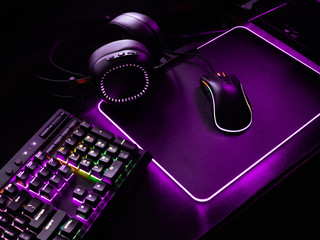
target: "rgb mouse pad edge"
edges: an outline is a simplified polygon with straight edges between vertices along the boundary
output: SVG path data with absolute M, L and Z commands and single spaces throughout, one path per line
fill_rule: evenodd
M 244 87 L 252 106 L 253 116 L 252 126 L 242 134 L 229 135 L 221 132 L 213 125 L 211 106 L 201 91 L 199 84 L 199 77 L 207 71 L 206 66 L 199 60 L 194 58 L 170 70 L 161 83 L 157 93 L 153 94 L 151 103 L 145 105 L 130 117 L 123 118 L 123 114 L 109 111 L 107 107 L 101 106 L 102 113 L 106 114 L 143 147 L 153 154 L 157 164 L 176 181 L 192 197 L 198 201 L 206 201 L 211 199 L 254 166 L 271 155 L 276 150 L 292 139 L 310 123 L 319 120 L 320 99 L 317 93 L 320 87 L 317 81 L 319 75 L 257 36 L 245 28 L 239 28 L 232 30 L 200 49 L 200 53 L 208 59 L 217 70 L 237 75 Z M 310 81 L 305 81 L 306 76 Z

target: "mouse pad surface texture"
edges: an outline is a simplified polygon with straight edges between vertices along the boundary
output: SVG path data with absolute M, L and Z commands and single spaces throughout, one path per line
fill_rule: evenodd
M 252 125 L 245 132 L 238 134 L 227 134 L 218 130 L 214 124 L 212 113 L 212 106 L 200 88 L 200 76 L 209 72 L 208 66 L 201 58 L 193 57 L 174 67 L 164 75 L 156 77 L 157 82 L 150 97 L 143 105 L 136 109 L 124 109 L 115 111 L 106 104 L 102 104 L 102 110 L 144 148 L 152 153 L 155 160 L 195 197 L 201 199 L 208 198 L 213 195 L 276 147 L 320 112 L 320 93 L 319 75 L 296 60 L 281 51 L 245 28 L 236 28 L 199 49 L 199 53 L 209 60 L 216 72 L 224 72 L 230 75 L 236 75 L 241 82 L 251 104 L 253 114 Z

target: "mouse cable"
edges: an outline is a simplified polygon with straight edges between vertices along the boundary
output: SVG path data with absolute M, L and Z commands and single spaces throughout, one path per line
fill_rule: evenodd
M 214 69 L 211 63 L 203 56 L 199 54 L 191 52 L 183 52 L 185 53 L 180 52 L 176 52 L 168 50 L 166 50 L 163 52 L 169 54 L 173 55 L 177 55 L 177 57 L 174 57 L 170 59 L 166 62 L 159 65 L 153 68 L 156 70 L 156 69 L 160 69 L 166 67 L 172 63 L 178 60 L 180 56 L 193 56 L 198 57 L 205 61 L 209 67 L 213 74 L 214 73 L 215 73 Z

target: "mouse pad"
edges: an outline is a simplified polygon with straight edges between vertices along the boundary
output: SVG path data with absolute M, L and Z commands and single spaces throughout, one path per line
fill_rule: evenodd
M 320 112 L 320 81 L 318 73 L 308 68 L 299 62 L 244 28 L 236 28 L 199 49 L 199 53 L 209 60 L 215 71 L 237 76 L 241 82 L 252 106 L 253 117 L 252 124 L 248 130 L 240 134 L 227 134 L 220 131 L 215 127 L 212 114 L 212 106 L 200 88 L 200 76 L 209 72 L 208 66 L 201 58 L 193 57 L 172 68 L 163 75 L 158 75 L 152 94 L 139 108 L 116 109 L 106 104 L 101 105 L 101 110 L 110 117 L 141 146 L 151 152 L 157 162 L 181 184 L 193 197 L 202 200 L 213 196 L 229 183 L 277 146 L 314 117 Z

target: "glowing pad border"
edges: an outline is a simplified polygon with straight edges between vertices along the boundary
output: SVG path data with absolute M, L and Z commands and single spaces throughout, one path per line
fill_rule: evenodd
M 274 152 L 300 132 L 306 127 L 314 121 L 320 117 L 320 113 L 319 113 L 311 119 L 276 146 L 263 156 L 251 165 L 222 187 L 207 198 L 199 198 L 195 196 L 189 191 L 176 179 L 160 164 L 154 159 L 151 161 L 160 169 L 174 182 L 188 195 L 194 200 L 198 202 L 207 202 L 216 196 L 225 189 L 241 177 Z M 214 41 L 235 29 L 240 28 L 244 28 L 281 51 L 291 57 L 305 66 L 319 74 L 320 72 L 313 67 L 307 64 L 291 54 L 260 35 L 248 28 L 244 26 L 237 26 L 227 31 L 215 38 L 202 45 L 197 48 L 198 50 Z M 100 101 L 98 105 L 99 111 L 121 132 L 131 141 L 135 144 L 141 149 L 144 149 L 137 143 L 117 124 L 106 114 L 101 110 L 101 105 L 104 101 Z

